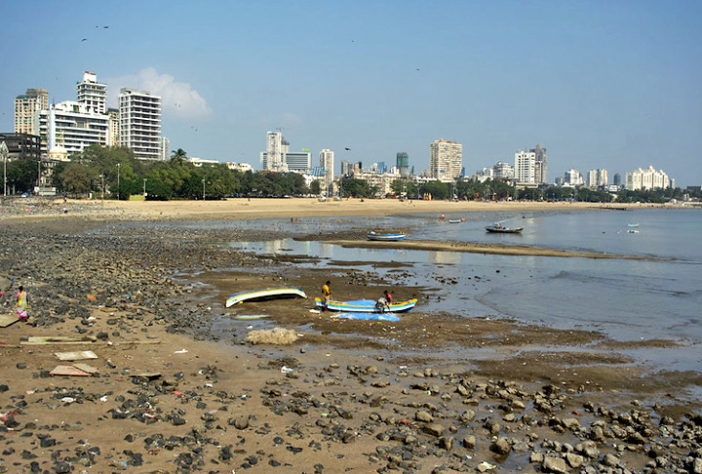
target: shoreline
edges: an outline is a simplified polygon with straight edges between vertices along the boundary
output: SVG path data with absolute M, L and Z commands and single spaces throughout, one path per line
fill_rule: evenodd
M 303 269 L 291 263 L 212 244 L 216 230 L 180 230 L 175 236 L 169 228 L 108 225 L 110 217 L 89 222 L 90 232 L 80 232 L 79 219 L 60 218 L 0 223 L 0 251 L 5 267 L 30 292 L 30 324 L 17 323 L 0 330 L 0 354 L 7 363 L 0 365 L 0 446 L 4 452 L 0 470 L 55 470 L 133 471 L 242 470 L 249 472 L 366 472 L 394 469 L 428 472 L 438 469 L 473 472 L 486 461 L 499 472 L 534 469 L 545 471 L 556 465 L 574 473 L 585 467 L 598 472 L 611 466 L 643 471 L 652 451 L 665 453 L 668 465 L 687 469 L 687 455 L 700 447 L 694 435 L 702 405 L 686 389 L 702 386 L 702 373 L 655 371 L 628 355 L 624 349 L 674 346 L 676 341 L 647 340 L 619 344 L 595 332 L 522 325 L 515 322 L 411 311 L 396 323 L 336 320 L 325 313 L 310 313 L 311 303 L 305 300 L 275 300 L 223 308 L 231 289 L 295 284 L 312 296 L 329 276 L 322 268 Z M 93 377 L 50 376 L 48 372 L 61 363 L 53 352 L 93 350 L 99 358 L 85 362 L 99 370 Z M 300 338 L 290 346 L 254 345 L 244 342 L 251 329 L 291 328 Z M 353 282 L 333 287 L 335 296 L 348 299 L 362 291 L 378 292 L 387 283 L 371 275 L 353 271 Z M 92 337 L 95 343 L 27 345 L 21 339 L 33 336 Z M 422 294 L 423 288 L 403 288 L 396 293 L 398 300 Z M 239 321 L 229 316 L 239 314 L 267 314 L 258 321 Z M 12 311 L 11 297 L 0 300 L 0 313 Z

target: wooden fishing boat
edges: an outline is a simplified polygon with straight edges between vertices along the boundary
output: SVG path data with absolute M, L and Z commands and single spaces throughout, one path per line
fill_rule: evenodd
M 493 233 L 520 233 L 523 229 L 523 227 L 507 227 L 500 223 L 495 224 L 491 225 L 485 227 L 486 231 Z
M 337 311 L 353 313 L 377 313 L 388 312 L 392 313 L 408 311 L 415 307 L 418 299 L 412 299 L 407 301 L 392 303 L 383 311 L 377 307 L 377 302 L 373 300 L 368 300 L 340 301 L 330 300 L 326 308 L 331 311 Z M 316 306 L 323 308 L 324 304 L 322 298 L 316 297 L 315 302 Z
M 241 303 L 245 301 L 256 301 L 288 297 L 299 297 L 306 298 L 306 294 L 301 288 L 295 287 L 278 287 L 276 288 L 269 288 L 243 291 L 229 296 L 226 301 L 226 307 Z
M 370 231 L 367 235 L 368 240 L 377 241 L 400 241 L 405 239 L 406 234 L 402 233 L 378 233 L 374 231 Z

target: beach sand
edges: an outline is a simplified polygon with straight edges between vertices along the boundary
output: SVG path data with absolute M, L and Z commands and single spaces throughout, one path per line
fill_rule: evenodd
M 1 270 L 29 288 L 31 320 L 0 329 L 0 471 L 128 472 L 372 472 L 388 470 L 415 472 L 473 472 L 488 463 L 497 472 L 592 469 L 594 473 L 617 466 L 641 472 L 649 461 L 691 470 L 699 456 L 700 403 L 684 397 L 684 388 L 702 384 L 699 372 L 650 372 L 618 348 L 670 346 L 676 341 L 656 340 L 622 344 L 590 331 L 559 330 L 515 323 L 413 311 L 396 323 L 340 320 L 312 311 L 309 299 L 276 300 L 223 308 L 223 301 L 232 289 L 287 285 L 300 286 L 313 298 L 327 275 L 315 268 L 303 270 L 287 264 L 292 257 L 269 258 L 209 245 L 221 237 L 215 230 L 179 231 L 110 227 L 108 231 L 81 232 L 89 228 L 99 230 L 104 222 L 203 219 L 293 218 L 320 215 L 377 215 L 402 213 L 405 206 L 422 208 L 414 212 L 462 212 L 507 209 L 551 209 L 550 204 L 417 202 L 413 205 L 392 201 L 243 200 L 221 202 L 65 203 L 68 213 L 37 212 L 3 207 L 0 250 Z M 83 361 L 99 371 L 92 377 L 50 376 L 49 372 L 62 363 L 53 353 L 92 349 L 99 359 Z M 250 345 L 243 341 L 250 330 L 277 326 L 295 329 L 300 339 L 290 346 Z M 348 283 L 333 282 L 333 296 L 340 299 L 353 297 L 361 289 L 378 293 L 387 283 L 351 270 Z M 32 336 L 90 337 L 90 342 L 34 345 L 22 343 Z M 422 298 L 422 288 L 399 289 L 395 299 Z M 267 314 L 261 321 L 238 321 L 225 314 Z M 0 302 L 0 313 L 11 314 L 13 301 L 7 294 Z M 246 239 L 245 232 L 228 238 Z

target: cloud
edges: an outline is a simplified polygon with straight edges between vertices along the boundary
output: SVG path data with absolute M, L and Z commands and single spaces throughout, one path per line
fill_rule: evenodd
M 140 90 L 144 90 L 161 97 L 163 114 L 178 119 L 193 119 L 204 118 L 210 115 L 211 111 L 204 98 L 188 83 L 176 82 L 174 77 L 168 74 L 159 74 L 153 66 L 140 71 L 135 75 L 128 75 L 115 78 L 109 78 L 104 81 L 108 84 L 108 102 L 110 106 L 117 107 L 119 90 L 126 87 Z

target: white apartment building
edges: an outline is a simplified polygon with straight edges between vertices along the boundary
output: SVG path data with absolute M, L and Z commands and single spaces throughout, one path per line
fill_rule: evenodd
M 656 188 L 664 189 L 671 186 L 671 182 L 667 174 L 661 170 L 655 170 L 651 164 L 648 169 L 643 169 L 639 168 L 630 172 L 626 172 L 625 183 L 626 190 L 639 190 L 658 189 Z
M 452 141 L 438 139 L 430 144 L 430 169 L 431 177 L 443 182 L 452 182 L 461 175 L 463 165 L 462 160 L 462 144 Z
M 564 177 L 563 184 L 567 186 L 582 186 L 584 183 L 583 177 L 579 171 L 575 169 L 570 169 L 564 173 Z
M 608 182 L 608 173 L 606 169 L 592 169 L 588 171 L 587 186 L 594 188 L 601 186 L 607 186 Z
M 109 140 L 109 117 L 104 114 L 91 113 L 85 104 L 73 101 L 66 101 L 51 106 L 46 110 L 39 112 L 39 130 L 46 130 L 48 152 L 56 148 L 63 148 L 69 156 L 73 153 L 82 151 L 87 147 L 95 144 L 105 147 Z
M 322 149 L 319 156 L 320 158 L 320 167 L 325 170 L 324 179 L 324 188 L 327 190 L 332 183 L 334 179 L 334 152 L 329 149 Z
M 516 181 L 520 183 L 536 183 L 536 153 L 532 151 L 528 151 L 518 150 L 515 154 L 514 176 Z
M 15 98 L 14 105 L 14 133 L 23 133 L 35 135 L 40 135 L 39 124 L 38 126 L 37 117 L 40 111 L 48 109 L 48 92 L 44 89 L 27 89 L 26 93 Z
M 168 138 L 162 136 L 161 138 L 160 136 L 160 152 L 161 160 L 165 161 L 170 159 L 170 142 Z
M 86 105 L 87 109 L 94 113 L 106 114 L 106 103 L 107 85 L 105 84 L 98 83 L 96 74 L 91 72 L 85 71 L 83 75 L 83 81 L 77 83 L 77 94 L 78 102 Z
M 511 165 L 507 163 L 499 161 L 493 166 L 493 179 L 512 180 L 515 178 L 515 168 Z
M 162 156 L 160 141 L 161 133 L 161 98 L 148 92 L 127 88 L 120 89 L 119 100 L 119 145 L 130 148 L 138 159 L 153 160 L 159 160 Z
M 474 174 L 474 178 L 478 181 L 482 183 L 483 183 L 489 179 L 493 179 L 494 175 L 494 169 L 492 168 L 487 167 L 480 170 L 479 170 Z
M 108 145 L 112 147 L 119 146 L 119 110 L 115 108 L 108 108 L 107 112 L 109 123 L 109 141 Z
M 284 152 L 284 140 L 281 131 L 268 131 L 266 141 L 266 151 L 261 154 L 261 161 L 262 169 L 274 171 L 287 171 L 283 158 Z M 289 146 L 286 142 L 286 147 Z
M 244 173 L 248 171 L 254 172 L 253 171 L 253 167 L 248 163 L 227 162 L 223 164 L 225 164 L 229 170 L 239 171 L 240 172 Z

